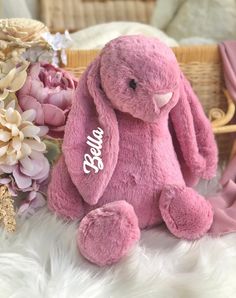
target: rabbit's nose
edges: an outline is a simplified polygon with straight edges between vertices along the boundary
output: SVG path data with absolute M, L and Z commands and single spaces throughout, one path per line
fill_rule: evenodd
M 155 94 L 154 96 L 154 100 L 158 107 L 160 108 L 167 104 L 170 100 L 171 99 L 173 94 L 172 92 L 167 92 L 169 93 L 161 94 Z

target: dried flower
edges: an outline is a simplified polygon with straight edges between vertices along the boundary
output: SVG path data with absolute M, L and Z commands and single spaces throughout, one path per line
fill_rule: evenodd
M 7 47 L 11 46 L 12 47 L 20 47 L 27 48 L 33 46 L 33 45 L 46 44 L 44 39 L 42 38 L 42 34 L 49 31 L 48 29 L 42 22 L 30 19 L 18 18 L 14 18 L 10 19 L 0 19 L 0 40 L 7 42 Z
M 40 62 L 52 63 L 54 54 L 53 50 L 49 49 L 49 50 L 39 46 L 35 46 L 37 47 L 33 47 L 26 49 L 26 50 L 22 55 L 23 58 L 31 63 Z
M 36 126 L 32 122 L 35 117 L 35 110 L 28 110 L 20 114 L 15 108 L 15 103 L 13 100 L 5 109 L 3 102 L 1 102 L 0 113 L 0 165 L 15 165 L 20 160 L 22 160 L 28 156 L 30 156 L 35 152 L 45 152 L 46 147 L 44 143 L 40 140 L 41 128 Z
M 41 208 L 46 205 L 46 201 L 45 197 L 41 192 L 35 191 L 31 191 L 27 197 L 22 203 L 19 208 L 17 214 L 25 218 L 30 216 L 31 215 L 32 215 Z
M 16 58 L 16 56 L 20 57 L 23 52 L 28 48 L 35 46 L 41 46 L 44 48 L 48 48 L 50 47 L 46 41 L 42 38 L 42 34 L 48 31 L 48 28 L 41 22 L 29 19 L 17 18 L 13 19 L 0 19 L 0 60 L 6 60 L 13 57 Z
M 48 43 L 52 48 L 55 51 L 65 49 L 73 45 L 73 41 L 68 31 L 66 30 L 64 34 L 59 33 L 59 32 L 55 34 L 51 34 L 50 32 L 44 32 L 42 35 L 42 36 Z
M 8 186 L 3 185 L 1 186 L 0 187 L 0 221 L 3 221 L 4 226 L 8 232 L 12 232 L 15 231 L 16 226 L 15 213 L 14 209 L 13 200 L 7 187 Z
M 4 100 L 9 94 L 10 93 L 18 91 L 24 84 L 26 80 L 27 76 L 27 71 L 26 71 L 29 65 L 29 62 L 23 61 L 21 63 L 17 64 L 14 63 L 13 59 L 8 59 L 10 60 L 4 61 L 5 62 L 0 61 L 0 100 Z
M 0 165 L 0 174 L 9 174 L 14 178 L 14 183 L 10 180 L 6 182 L 9 186 L 13 193 L 17 191 L 21 191 L 25 192 L 35 190 L 35 182 L 38 186 L 47 179 L 49 174 L 50 166 L 48 161 L 46 157 L 42 153 L 38 152 L 33 152 L 30 157 L 26 157 L 18 162 L 16 165 Z M 2 182 L 0 178 L 0 181 L 3 185 L 3 180 Z
M 50 32 L 46 32 L 42 34 L 42 36 L 48 43 L 50 45 L 54 52 L 54 54 L 52 59 L 52 63 L 54 66 L 58 66 L 60 61 L 65 65 L 67 64 L 67 55 L 65 50 L 73 45 L 74 42 L 70 35 L 68 31 L 66 30 L 64 34 L 59 33 L 59 32 L 55 34 L 51 34 Z
M 73 100 L 75 96 L 75 91 L 77 84 L 77 79 L 73 77 L 70 73 L 58 68 L 56 68 L 50 64 L 40 63 L 35 63 L 30 66 L 28 70 L 28 75 L 25 84 L 17 93 L 19 105 L 23 111 L 27 109 L 34 109 L 36 113 L 35 123 L 41 125 L 45 125 L 49 127 L 49 135 L 55 137 L 63 137 L 64 129 L 69 111 Z
M 7 186 L 12 196 L 20 196 L 22 201 L 19 209 L 17 213 L 25 217 L 32 214 L 41 207 L 45 205 L 45 196 L 42 192 L 46 190 L 50 168 L 49 162 L 45 156 L 41 153 L 37 153 L 35 152 L 32 156 L 20 161 L 16 165 L 12 166 L 0 166 L 0 175 L 5 175 L 5 177 L 0 179 L 0 184 Z

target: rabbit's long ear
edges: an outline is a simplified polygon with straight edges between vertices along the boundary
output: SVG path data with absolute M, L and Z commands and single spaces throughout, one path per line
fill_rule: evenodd
M 180 89 L 180 94 L 179 101 L 170 113 L 170 116 L 176 136 L 178 142 L 181 150 L 182 156 L 187 167 L 194 176 L 201 177 L 207 179 L 209 179 L 215 175 L 217 164 L 218 155 L 217 148 L 211 126 L 209 121 L 205 115 L 202 107 L 196 95 L 192 89 L 190 84 L 181 72 Z
M 65 130 L 65 135 L 63 145 L 63 151 L 70 176 L 74 184 L 83 198 L 88 204 L 92 205 L 96 204 L 106 188 L 114 171 L 117 162 L 119 147 L 119 136 L 118 125 L 116 115 L 110 103 L 102 89 L 100 79 L 100 58 L 97 58 L 90 66 L 81 78 L 76 93 L 76 97 L 69 115 Z

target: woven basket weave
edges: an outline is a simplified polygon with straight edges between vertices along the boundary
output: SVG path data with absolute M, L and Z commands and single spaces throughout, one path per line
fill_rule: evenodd
M 235 107 L 231 100 L 226 98 L 223 91 L 225 86 L 223 76 L 221 60 L 217 46 L 196 46 L 192 47 L 181 47 L 173 49 L 181 68 L 191 83 L 193 88 L 199 97 L 207 116 L 211 119 L 214 132 L 216 133 L 216 137 L 219 149 L 219 157 L 221 161 L 225 162 L 228 160 L 232 148 L 233 140 L 231 132 L 235 132 L 236 128 L 235 125 L 230 125 L 229 123 L 234 114 Z M 89 51 L 68 51 L 68 62 L 66 69 L 72 72 L 78 77 L 82 74 L 88 65 L 100 52 L 95 50 L 91 50 Z
M 101 23 L 115 21 L 137 21 L 143 23 L 149 23 L 151 14 L 155 4 L 155 0 L 40 0 L 41 20 L 49 27 L 51 32 L 63 31 L 66 29 L 70 31 L 75 31 L 90 26 Z

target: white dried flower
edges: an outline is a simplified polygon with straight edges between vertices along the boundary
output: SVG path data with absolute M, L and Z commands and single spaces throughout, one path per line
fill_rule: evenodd
M 39 136 L 41 131 L 40 127 L 35 126 L 32 122 L 36 115 L 34 110 L 28 110 L 20 114 L 15 108 L 15 103 L 13 100 L 5 109 L 3 104 L 5 103 L 1 102 L 0 115 L 0 165 L 14 165 L 20 160 L 30 155 L 34 152 L 45 152 L 46 148 L 45 144 L 41 140 Z
M 26 80 L 27 76 L 27 71 L 26 71 L 29 65 L 29 62 L 23 60 L 19 63 L 18 64 L 19 60 L 17 59 L 11 58 L 13 59 L 9 59 L 6 61 L 0 61 L 0 101 L 5 99 L 9 94 L 9 93 L 13 93 L 19 90 L 24 84 Z
M 50 47 L 46 41 L 42 37 L 42 33 L 48 32 L 48 28 L 44 24 L 40 22 L 35 20 L 19 18 L 13 19 L 0 19 L 0 60 L 6 60 L 14 57 L 14 60 L 23 53 L 25 49 L 37 46 L 40 46 L 47 49 Z
M 42 36 L 43 33 L 48 31 L 48 28 L 41 22 L 35 20 L 20 18 L 13 18 L 11 19 L 0 19 L 0 40 L 7 42 L 7 47 L 20 47 L 27 48 L 35 45 L 42 44 L 46 44 Z
M 68 48 L 72 46 L 73 42 L 73 41 L 68 31 L 66 30 L 64 34 L 59 33 L 59 32 L 55 34 L 51 34 L 50 32 L 44 32 L 42 35 L 42 36 L 52 48 L 55 52 L 56 51 Z
M 45 40 L 50 45 L 54 52 L 53 58 L 52 59 L 52 63 L 54 66 L 58 66 L 60 61 L 65 65 L 67 64 L 67 57 L 66 52 L 65 50 L 73 45 L 73 40 L 70 35 L 68 31 L 66 30 L 64 34 L 59 33 L 53 34 L 52 34 L 48 32 L 43 33 L 42 36 Z

